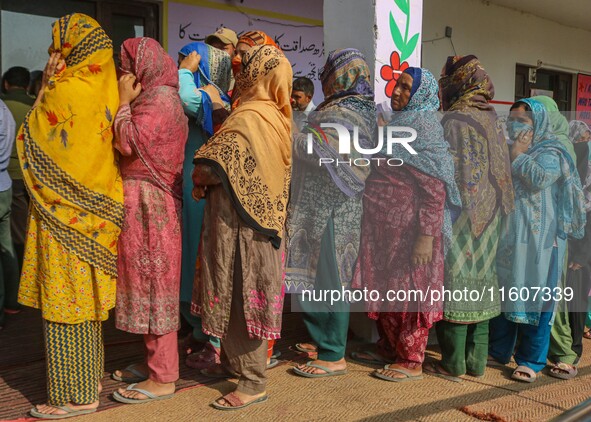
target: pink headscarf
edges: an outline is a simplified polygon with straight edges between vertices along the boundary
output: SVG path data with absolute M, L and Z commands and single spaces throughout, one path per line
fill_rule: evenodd
M 161 188 L 169 192 L 179 199 L 182 197 L 182 170 L 185 145 L 188 135 L 188 120 L 184 113 L 178 91 L 179 82 L 176 63 L 153 38 L 133 38 L 125 41 L 121 48 L 121 67 L 123 71 L 133 73 L 142 87 L 141 94 L 131 103 L 132 119 L 135 124 L 135 133 L 128 134 L 137 154 Z

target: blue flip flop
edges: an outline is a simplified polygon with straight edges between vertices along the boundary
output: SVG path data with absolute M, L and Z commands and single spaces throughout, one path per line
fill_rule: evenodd
M 30 415 L 36 418 L 41 419 L 49 419 L 53 420 L 62 419 L 78 416 L 86 415 L 97 411 L 97 409 L 75 410 L 67 406 L 51 406 L 68 413 L 64 414 L 47 414 L 39 412 L 36 407 L 30 410 Z
M 149 398 L 145 399 L 134 399 L 125 397 L 117 391 L 113 392 L 113 397 L 116 401 L 127 404 L 138 404 L 168 399 L 173 397 L 175 394 L 164 395 L 162 396 L 158 396 L 144 389 L 136 388 L 136 383 L 129 385 L 125 390 L 130 391 L 139 392 Z
M 348 373 L 347 369 L 335 371 L 321 365 L 314 364 L 313 361 L 309 361 L 305 364 L 307 367 L 318 368 L 326 372 L 323 374 L 315 374 L 306 372 L 301 370 L 297 367 L 293 368 L 294 373 L 300 376 L 311 378 L 322 378 L 343 375 Z

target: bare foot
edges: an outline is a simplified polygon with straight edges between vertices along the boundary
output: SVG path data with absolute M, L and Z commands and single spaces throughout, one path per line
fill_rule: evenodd
M 51 405 L 46 404 L 42 404 L 35 407 L 38 412 L 43 414 L 52 415 L 64 415 L 68 413 L 68 412 Z M 98 399 L 95 403 L 87 404 L 82 405 L 70 403 L 66 405 L 68 407 L 73 410 L 77 411 L 82 410 L 89 410 L 98 408 L 99 404 Z
M 346 365 L 346 360 L 343 358 L 337 361 L 333 362 L 319 360 L 315 360 L 311 362 L 312 364 L 322 366 L 327 368 L 333 371 L 338 371 L 345 370 L 347 366 Z M 321 369 L 309 366 L 306 364 L 301 364 L 296 367 L 301 371 L 311 374 L 326 374 L 327 372 Z
M 98 388 L 98 394 L 100 395 L 102 393 L 103 389 L 103 387 L 101 383 L 99 383 Z
M 135 378 L 138 376 L 137 375 L 129 371 L 124 369 L 125 370 L 116 370 L 113 374 L 121 378 Z M 148 368 L 146 363 L 137 363 L 130 366 L 135 370 L 141 372 L 139 373 L 145 374 L 146 378 L 148 378 Z
M 159 383 L 149 379 L 139 383 L 134 387 L 145 390 L 157 396 L 163 396 L 173 394 L 175 391 L 175 383 Z M 130 391 L 125 388 L 119 388 L 118 391 L 119 394 L 126 398 L 140 400 L 144 400 L 149 398 L 145 395 L 135 391 Z
M 256 395 L 249 395 L 236 390 L 233 392 L 235 396 L 236 396 L 243 402 L 241 403 L 247 404 L 264 396 L 268 393 L 264 392 Z M 216 403 L 218 404 L 225 407 L 233 407 L 232 404 L 222 397 L 218 399 L 217 398 Z
M 390 364 L 387 368 L 378 369 L 376 372 L 391 378 L 396 378 L 403 379 L 408 377 L 402 373 L 395 371 L 389 369 L 397 369 L 405 371 L 413 376 L 417 376 L 422 375 L 422 365 L 412 369 L 402 366 L 398 364 Z

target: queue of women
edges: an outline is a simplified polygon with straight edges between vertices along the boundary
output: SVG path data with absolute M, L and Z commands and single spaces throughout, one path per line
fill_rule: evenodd
M 325 98 L 301 133 L 292 127 L 291 66 L 277 45 L 261 31 L 248 32 L 238 39 L 234 56 L 204 43 L 191 43 L 181 50 L 177 64 L 153 38 L 131 38 L 121 45 L 121 76 L 117 82 L 112 42 L 96 21 L 79 13 L 61 17 L 53 26 L 51 48 L 40 95 L 17 135 L 19 159 L 32 200 L 19 301 L 42 311 L 46 347 L 48 402 L 31 410 L 34 417 L 56 419 L 96 412 L 105 365 L 101 324 L 114 307 L 117 329 L 144 335 L 145 359 L 111 375 L 128 385 L 114 392 L 114 399 L 127 405 L 172 398 L 179 375 L 178 332 L 182 315 L 206 346 L 188 356 L 186 364 L 211 377 L 238 378 L 237 389 L 211 403 L 218 410 L 234 410 L 268 400 L 266 370 L 277 364 L 272 343 L 280 337 L 284 294 L 310 289 L 370 288 L 381 289 L 496 289 L 500 286 L 559 286 L 574 282 L 577 299 L 586 304 L 589 288 L 589 248 L 584 247 L 591 178 L 588 143 L 589 129 L 583 122 L 567 123 L 550 98 L 527 98 L 514 103 L 506 126 L 513 142 L 509 147 L 490 101 L 495 94 L 491 79 L 475 56 L 449 57 L 439 81 L 426 69 L 410 68 L 400 75 L 392 97 L 393 125 L 416 129 L 415 155 L 402 152 L 404 166 L 317 166 L 318 158 L 358 158 L 339 154 L 337 132 L 315 130 L 325 121 L 358 128 L 360 146 L 376 142 L 377 119 L 369 68 L 362 54 L 354 48 L 332 51 L 320 76 Z M 391 308 L 368 303 L 367 314 L 376 321 L 380 337 L 375 349 L 352 352 L 352 360 L 382 366 L 372 374 L 381 381 L 400 382 L 420 380 L 425 372 L 456 382 L 483 375 L 487 365 L 518 364 L 511 377 L 533 383 L 549 359 L 551 376 L 573 378 L 581 351 L 586 319 L 547 302 L 504 304 L 496 294 L 483 306 L 468 301 L 404 303 Z M 299 300 L 312 342 L 293 346 L 312 359 L 292 369 L 295 375 L 316 379 L 345 374 L 350 303 L 312 304 Z M 424 363 L 428 334 L 435 325 L 442 361 Z M 437 116 L 441 100 L 445 116 L 442 122 Z M 308 134 L 313 138 L 313 154 L 308 153 Z M 375 155 L 389 157 L 386 148 Z

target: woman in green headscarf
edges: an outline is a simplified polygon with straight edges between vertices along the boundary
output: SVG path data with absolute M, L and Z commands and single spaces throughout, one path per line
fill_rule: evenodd
M 575 165 L 577 161 L 573 145 L 569 137 L 569 123 L 559 110 L 556 102 L 551 98 L 547 96 L 537 96 L 532 98 L 543 104 L 548 113 L 551 128 L 556 137 L 567 150 Z
M 572 348 L 573 342 L 566 303 L 561 303 L 557 305 L 554 322 L 552 326 L 550 344 L 548 355 L 548 359 L 551 363 L 549 375 L 561 379 L 571 379 L 577 375 L 577 370 L 575 366 L 577 362 L 577 355 Z M 551 98 L 547 96 L 538 96 L 533 98 L 544 105 L 548 115 L 551 128 L 555 137 L 564 145 L 570 156 L 573 163 L 573 167 L 576 166 L 577 160 L 573 144 L 569 137 L 569 124 L 566 118 L 561 114 L 555 101 Z M 560 282 L 563 289 L 566 285 L 566 278 L 568 267 L 568 257 L 569 253 L 567 244 L 567 250 L 565 256 L 565 260 Z

